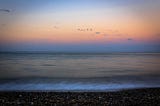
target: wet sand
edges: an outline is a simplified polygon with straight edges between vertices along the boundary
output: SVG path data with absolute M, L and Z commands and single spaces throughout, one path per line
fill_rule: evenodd
M 27 106 L 31 105 L 38 106 L 136 106 L 134 105 L 143 106 L 159 106 L 160 104 L 160 88 L 145 88 L 141 89 L 135 89 L 125 90 L 113 92 L 63 92 L 43 91 L 35 91 L 33 92 L 29 91 L 25 92 L 21 91 L 8 91 L 0 92 L 0 106 L 4 106 L 8 105 L 13 106 Z

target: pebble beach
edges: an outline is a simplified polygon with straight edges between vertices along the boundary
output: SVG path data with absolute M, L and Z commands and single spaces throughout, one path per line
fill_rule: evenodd
M 117 91 L 107 92 L 65 92 L 45 91 L 1 91 L 0 94 L 0 105 L 3 106 L 9 105 L 12 106 L 27 106 L 31 105 L 38 106 L 136 106 L 134 105 L 141 106 L 159 106 L 160 104 L 160 88 L 143 88 L 141 89 L 133 89 Z

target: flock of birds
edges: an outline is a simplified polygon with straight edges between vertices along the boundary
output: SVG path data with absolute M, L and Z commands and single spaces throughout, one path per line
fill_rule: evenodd
M 83 29 L 79 28 L 76 30 L 84 32 L 87 31 L 85 32 L 90 32 L 94 30 L 91 28 L 87 28 Z M 95 32 L 96 35 L 101 34 L 101 32 Z
M 84 31 L 88 32 L 92 32 L 93 30 L 93 28 L 78 28 L 77 31 L 86 32 Z M 8 9 L 6 9 L 0 8 L 0 12 L 4 12 L 9 13 L 12 11 Z M 100 32 L 95 32 L 96 35 L 103 34 Z M 59 27 L 58 26 L 54 26 L 55 29 L 59 29 Z M 132 40 L 134 40 L 130 38 L 126 39 L 130 41 Z M 2 26 L 6 25 L 4 24 L 0 25 Z M 105 34 L 104 33 L 104 35 L 105 35 Z
M 90 28 L 82 29 L 79 28 L 76 30 L 81 31 L 92 31 L 94 29 Z
M 89 32 L 93 31 L 93 28 L 78 28 L 77 31 L 86 32 L 84 31 Z M 4 12 L 9 13 L 12 11 L 8 9 L 4 9 L 0 8 L 0 12 Z M 54 29 L 59 29 L 59 27 L 58 26 L 54 26 Z M 100 32 L 95 32 L 95 34 L 100 34 Z M 2 27 L 4 25 L 3 23 Z

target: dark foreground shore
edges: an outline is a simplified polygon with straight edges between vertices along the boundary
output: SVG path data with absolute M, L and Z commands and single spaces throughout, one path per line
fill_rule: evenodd
M 14 92 L 0 92 L 0 106 L 4 106 L 8 105 L 13 106 L 28 106 L 32 105 L 39 106 L 137 106 L 160 106 L 160 88 L 146 88 L 144 89 L 138 89 L 126 90 L 114 92 L 46 92 L 48 91 L 40 92 L 41 91 L 33 92 L 24 92 L 20 91 Z

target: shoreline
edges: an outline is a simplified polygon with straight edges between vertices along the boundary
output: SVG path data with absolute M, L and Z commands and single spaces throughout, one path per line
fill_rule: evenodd
M 51 93 L 49 92 L 54 93 L 67 93 L 71 92 L 76 93 L 112 93 L 117 92 L 132 91 L 143 90 L 156 89 L 160 89 L 160 87 L 139 87 L 135 88 L 130 88 L 118 89 L 114 89 L 100 90 L 0 90 L 0 94 L 5 92 L 6 93 L 15 93 L 13 92 L 22 93 L 39 93 L 37 92 L 44 93 Z
M 155 106 L 159 104 L 160 104 L 160 89 L 159 87 L 157 88 L 144 88 L 128 89 L 116 91 L 98 92 L 74 92 L 70 91 L 68 92 L 64 92 L 44 91 L 24 91 L 0 91 L 0 105 L 43 105 L 70 106 L 74 105 L 75 106 L 84 106 L 82 105 L 89 106 L 94 106 L 101 105 L 106 106 L 131 105 L 150 105 Z

